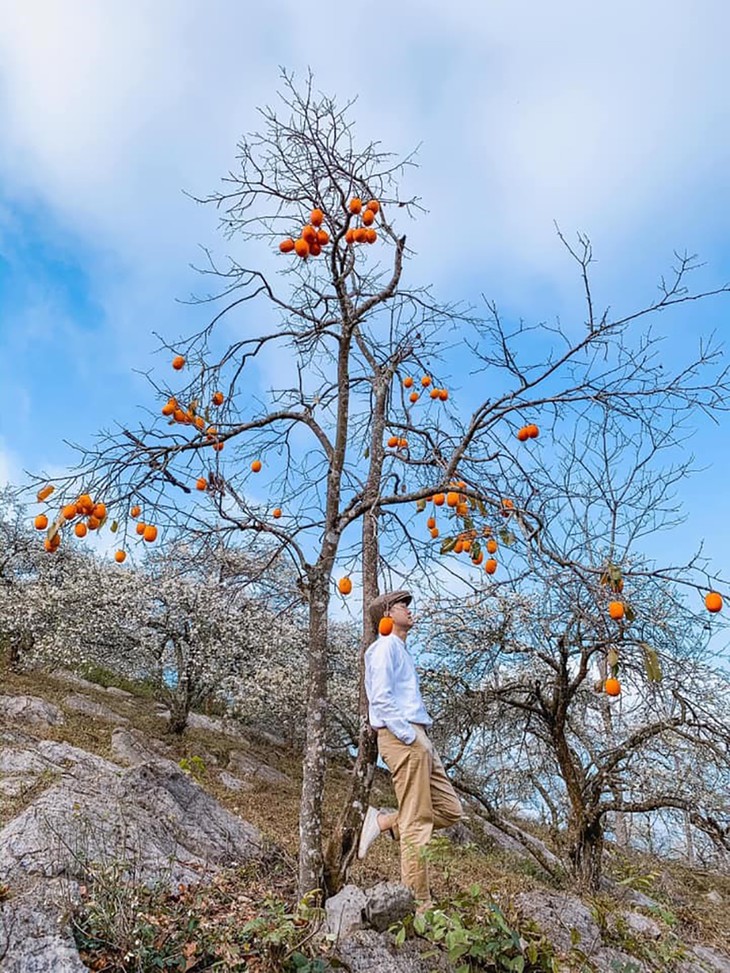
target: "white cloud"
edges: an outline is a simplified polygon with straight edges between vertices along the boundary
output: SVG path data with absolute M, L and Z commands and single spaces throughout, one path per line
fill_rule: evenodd
M 255 123 L 255 105 L 273 99 L 278 63 L 315 68 L 317 85 L 346 97 L 361 92 L 355 112 L 359 133 L 404 151 L 423 139 L 422 169 L 407 180 L 424 197 L 432 215 L 412 231 L 424 264 L 440 274 L 452 273 L 470 252 L 473 266 L 554 273 L 558 254 L 551 222 L 590 231 L 619 252 L 659 214 L 680 233 L 692 225 L 696 205 L 708 205 L 729 148 L 724 117 L 727 70 L 722 40 L 730 23 L 730 12 L 719 2 L 632 5 L 625 0 L 604 10 L 567 0 L 552 4 L 414 3 L 343 7 L 327 1 L 314 10 L 285 4 L 276 8 L 223 2 L 208 8 L 167 2 L 114 4 L 48 3 L 6 4 L 3 33 L 5 169 L 17 191 L 36 194 L 150 285 L 177 281 L 197 239 L 210 241 L 215 217 L 182 198 L 180 189 L 206 192 L 233 163 L 235 138 Z
M 578 286 L 574 269 L 554 239 L 553 218 L 569 233 L 581 228 L 596 242 L 599 280 L 627 296 L 634 270 L 649 285 L 674 245 L 701 249 L 719 237 L 728 194 L 727 60 L 725 47 L 730 11 L 720 0 L 633 4 L 625 0 L 603 7 L 573 1 L 445 4 L 433 0 L 341 5 L 330 0 L 315 4 L 182 4 L 173 0 L 104 3 L 2 0 L 0 112 L 4 149 L 0 163 L 6 206 L 35 203 L 85 246 L 89 284 L 99 304 L 102 333 L 83 370 L 57 368 L 75 379 L 64 390 L 70 416 L 91 424 L 108 422 L 123 404 L 141 399 L 141 383 L 129 370 L 154 366 L 152 329 L 174 340 L 205 315 L 173 304 L 197 284 L 187 268 L 203 242 L 224 253 L 229 246 L 215 235 L 216 214 L 185 199 L 181 189 L 206 194 L 235 162 L 235 140 L 258 123 L 255 106 L 275 100 L 279 63 L 302 73 L 311 64 L 318 87 L 344 100 L 359 93 L 353 112 L 358 136 L 404 153 L 423 140 L 419 169 L 406 176 L 405 189 L 422 196 L 429 213 L 407 230 L 418 257 L 407 269 L 407 282 L 433 281 L 449 297 L 467 284 L 507 302 L 512 312 L 547 316 L 572 304 Z M 267 362 L 269 381 L 281 375 L 281 362 Z M 91 374 L 107 398 L 90 397 Z M 59 321 L 53 307 L 44 306 L 48 322 Z M 69 355 L 84 356 L 69 338 Z

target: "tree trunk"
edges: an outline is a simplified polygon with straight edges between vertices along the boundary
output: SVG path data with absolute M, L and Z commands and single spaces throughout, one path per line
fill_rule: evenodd
M 569 745 L 566 735 L 568 695 L 567 665 L 563 665 L 561 672 L 562 680 L 556 691 L 552 732 L 552 741 L 561 776 L 565 784 L 571 811 L 568 827 L 569 838 L 568 855 L 570 869 L 579 889 L 586 892 L 596 892 L 600 883 L 604 837 L 602 819 L 586 801 L 586 774 L 579 757 Z
M 617 810 L 610 816 L 617 846 L 623 850 L 629 849 L 629 837 L 627 815 Z M 607 739 L 612 745 L 616 746 L 616 736 L 609 702 L 605 696 L 601 698 L 601 713 Z M 611 785 L 611 791 L 618 806 L 623 803 L 623 788 L 620 781 Z M 598 666 L 601 679 L 605 681 L 608 674 L 606 658 L 602 656 Z
M 320 572 L 313 577 L 309 590 L 308 690 L 302 788 L 300 806 L 299 831 L 300 842 L 299 855 L 298 897 L 302 897 L 316 890 L 323 890 L 323 861 L 321 844 L 323 795 L 326 765 L 327 652 L 329 584 L 329 572 Z
M 376 380 L 373 410 L 373 422 L 368 479 L 363 495 L 364 502 L 373 504 L 364 514 L 362 520 L 362 566 L 363 630 L 358 665 L 359 697 L 358 709 L 359 721 L 358 751 L 352 778 L 351 790 L 327 846 L 325 858 L 325 886 L 327 895 L 334 895 L 346 884 L 349 871 L 356 854 L 359 836 L 368 804 L 377 762 L 377 736 L 369 726 L 368 703 L 364 683 L 364 654 L 377 636 L 376 628 L 371 620 L 368 608 L 370 603 L 379 593 L 378 575 L 379 547 L 378 533 L 380 509 L 374 505 L 380 492 L 384 453 L 383 446 L 385 415 L 389 386 L 387 382 Z
M 185 666 L 185 655 L 182 647 L 177 640 L 173 640 L 173 647 L 175 662 L 175 672 L 176 680 L 174 688 L 166 687 L 164 680 L 164 668 L 162 673 L 163 685 L 163 692 L 167 699 L 170 712 L 169 732 L 181 736 L 186 728 L 191 705 L 191 696 L 188 678 Z
M 0 645 L 5 643 L 5 656 L 8 667 L 14 670 L 20 670 L 23 655 L 29 653 L 32 649 L 34 645 L 34 637 L 31 632 L 23 631 L 15 631 L 6 634 L 0 641 Z
M 593 819 L 576 826 L 571 830 L 574 836 L 569 853 L 572 873 L 578 887 L 582 892 L 594 893 L 599 890 L 602 871 L 602 857 L 604 840 L 603 829 L 600 819 Z
M 359 657 L 359 732 L 358 751 L 353 773 L 351 790 L 326 849 L 325 862 L 325 888 L 328 896 L 336 893 L 346 884 L 349 870 L 356 854 L 359 835 L 368 803 L 377 761 L 377 735 L 370 727 L 368 717 L 368 704 L 364 683 L 364 653 L 375 638 L 375 627 L 370 620 L 367 607 L 372 599 L 377 596 L 377 542 L 373 536 L 376 556 L 371 560 L 366 554 L 363 559 L 363 605 L 364 617 L 363 636 Z M 365 528 L 371 522 L 370 514 L 363 519 Z M 364 539 L 363 549 L 365 554 L 368 546 Z
M 169 732 L 181 737 L 187 727 L 188 713 L 187 707 L 175 696 L 170 707 Z

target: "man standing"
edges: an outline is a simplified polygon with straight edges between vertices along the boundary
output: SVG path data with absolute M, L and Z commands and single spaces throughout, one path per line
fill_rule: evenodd
M 382 833 L 389 831 L 401 842 L 401 868 L 403 884 L 411 888 L 422 912 L 431 903 L 427 862 L 423 852 L 435 829 L 447 827 L 457 822 L 462 814 L 460 802 L 426 731 L 432 722 L 424 706 L 414 663 L 405 643 L 414 620 L 409 607 L 413 597 L 408 591 L 400 590 L 381 595 L 370 604 L 369 610 L 376 627 L 384 616 L 391 616 L 393 623 L 392 633 L 378 638 L 365 652 L 365 687 L 369 705 L 369 723 L 377 732 L 379 753 L 391 773 L 399 810 L 390 816 L 370 806 L 366 814 L 358 848 L 358 858 L 364 858 L 373 841 Z

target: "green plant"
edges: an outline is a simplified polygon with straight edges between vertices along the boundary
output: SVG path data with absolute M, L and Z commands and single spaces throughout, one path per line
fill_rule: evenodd
M 181 915 L 169 906 L 175 902 L 165 882 L 149 887 L 136 881 L 134 875 L 130 875 L 130 863 L 125 860 L 109 860 L 104 862 L 87 862 L 85 870 L 86 883 L 80 886 L 81 906 L 72 919 L 74 936 L 82 958 L 94 958 L 96 968 L 120 972 L 151 973 L 155 970 L 184 970 L 193 968 L 187 963 L 193 956 L 204 961 L 207 951 L 200 950 L 199 939 L 200 918 L 192 911 Z M 103 967 L 97 966 L 102 959 Z
M 470 889 L 461 893 L 441 908 L 435 908 L 397 924 L 391 930 L 395 936 L 396 945 L 402 945 L 411 931 L 437 947 L 424 955 L 434 956 L 442 949 L 456 966 L 457 973 L 476 973 L 480 971 L 501 971 L 505 973 L 558 973 L 559 968 L 550 947 L 541 936 L 528 933 L 521 935 L 510 926 L 498 905 L 486 896 L 478 885 L 472 885 Z
M 662 973 L 666 971 L 676 969 L 681 960 L 686 956 L 686 948 L 673 931 L 666 932 L 659 940 L 648 941 L 643 937 L 635 933 L 628 925 L 622 916 L 618 916 L 612 925 L 611 929 L 604 934 L 605 938 L 653 969 Z M 642 968 L 642 963 L 637 962 L 636 967 L 637 971 Z
M 206 769 L 205 761 L 199 756 L 194 755 L 190 757 L 184 757 L 180 759 L 179 764 L 180 768 L 187 774 L 191 775 L 194 779 L 199 779 L 204 776 Z
M 81 884 L 81 904 L 72 921 L 75 938 L 83 959 L 90 967 L 114 973 L 150 973 L 161 970 L 201 973 L 208 970 L 249 971 L 260 973 L 325 973 L 326 962 L 306 947 L 322 920 L 323 910 L 307 898 L 293 907 L 266 884 L 273 876 L 260 876 L 250 867 L 220 872 L 208 885 L 170 887 L 169 881 L 147 888 L 130 873 L 130 862 L 113 861 L 85 863 L 86 884 Z
M 114 687 L 130 692 L 134 695 L 149 698 L 154 697 L 155 687 L 153 680 L 143 678 L 136 680 L 131 680 L 111 669 L 92 663 L 85 663 L 80 669 L 80 676 L 105 688 Z

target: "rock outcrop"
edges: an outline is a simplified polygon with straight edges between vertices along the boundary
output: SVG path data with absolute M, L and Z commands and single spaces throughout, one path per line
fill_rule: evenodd
M 0 831 L 0 883 L 5 889 L 0 914 L 0 968 L 6 973 L 54 973 L 84 969 L 65 920 L 70 904 L 78 898 L 78 884 L 90 863 L 121 862 L 137 882 L 179 884 L 203 881 L 222 866 L 258 858 L 267 853 L 259 831 L 226 810 L 170 760 L 148 760 L 129 769 L 69 745 L 40 739 L 31 747 L 26 736 L 9 731 L 4 734 L 0 760 L 1 779 L 30 787 L 46 772 L 49 785 Z

